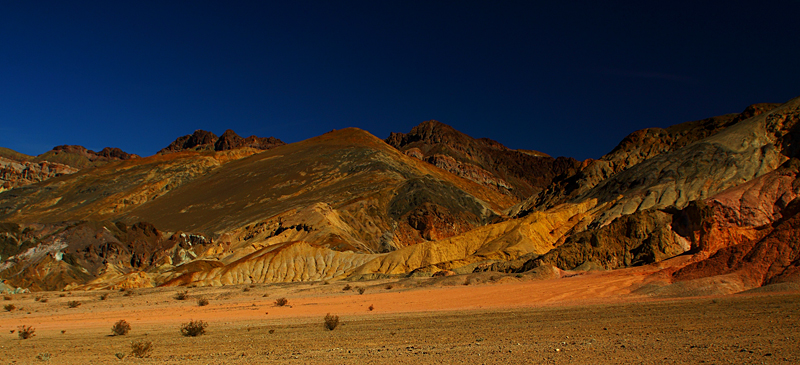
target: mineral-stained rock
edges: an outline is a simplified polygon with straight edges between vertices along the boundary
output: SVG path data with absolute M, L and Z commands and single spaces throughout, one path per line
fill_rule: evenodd
M 598 229 L 578 233 L 567 237 L 564 243 L 536 259 L 536 267 L 541 264 L 552 265 L 564 270 L 571 270 L 587 262 L 593 262 L 601 265 L 606 269 L 614 269 L 656 263 L 683 253 L 689 250 L 691 246 L 690 241 L 672 230 L 674 215 L 661 211 L 642 211 L 618 218 L 608 225 Z
M 63 164 L 44 161 L 42 162 L 18 161 L 7 159 L 0 156 L 0 192 L 46 180 L 55 177 L 73 173 L 78 171 L 78 169 Z
M 4 239 L 0 239 L 0 254 L 4 260 L 0 267 L 0 277 L 13 285 L 38 290 L 60 290 L 68 286 L 75 287 L 94 281 L 92 288 L 107 288 L 130 287 L 137 282 L 141 285 L 153 286 L 153 282 L 144 272 L 149 271 L 156 273 L 161 269 L 189 261 L 205 250 L 212 243 L 201 236 L 182 233 L 167 235 L 155 228 L 152 224 L 141 222 L 128 226 L 122 223 L 100 222 L 71 222 L 47 225 L 31 225 L 24 228 L 15 224 L 0 225 Z M 95 279 L 105 276 L 109 282 L 99 283 Z M 137 272 L 142 274 L 129 275 Z
M 749 288 L 786 281 L 800 281 L 800 229 L 800 198 L 794 200 L 783 212 L 783 217 L 767 228 L 769 232 L 764 237 L 721 248 L 708 258 L 685 267 L 677 271 L 673 276 L 677 280 L 681 281 L 730 274 L 736 274 Z

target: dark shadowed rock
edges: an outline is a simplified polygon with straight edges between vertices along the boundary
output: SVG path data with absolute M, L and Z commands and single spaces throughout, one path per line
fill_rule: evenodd
M 217 140 L 217 136 L 212 132 L 201 130 L 197 130 L 192 134 L 183 136 L 178 138 L 165 148 L 157 152 L 161 154 L 184 151 L 185 150 L 214 150 L 214 144 Z
M 548 186 L 555 177 L 564 174 L 575 174 L 581 163 L 571 158 L 553 158 L 540 152 L 510 149 L 496 141 L 487 138 L 475 139 L 454 129 L 450 126 L 434 120 L 421 123 L 408 133 L 391 133 L 386 142 L 410 156 L 415 157 L 452 173 L 520 199 L 524 199 Z

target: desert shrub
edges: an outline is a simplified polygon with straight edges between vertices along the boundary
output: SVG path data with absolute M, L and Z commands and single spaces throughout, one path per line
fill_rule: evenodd
M 188 291 L 182 291 L 184 292 L 179 292 L 174 295 L 174 299 L 179 300 L 184 300 L 188 299 Z
M 180 329 L 182 336 L 189 336 L 193 337 L 201 335 L 205 333 L 205 329 L 208 325 L 207 323 L 201 320 L 196 321 L 192 320 L 192 321 L 182 324 Z
M 40 296 L 36 296 L 34 300 L 38 302 L 39 301 L 43 298 Z
M 18 335 L 21 340 L 28 339 L 35 336 L 34 332 L 36 332 L 34 328 L 30 326 L 27 326 L 27 327 L 23 325 L 18 327 Z
M 244 289 L 243 287 L 243 292 L 249 292 L 251 289 L 249 287 L 245 287 Z
M 150 356 L 153 349 L 152 342 L 148 341 L 139 341 L 131 343 L 131 355 L 141 358 L 145 358 Z M 119 357 L 119 355 L 116 356 Z
M 126 354 L 121 352 L 119 352 L 115 354 L 116 357 L 121 360 L 122 359 L 126 356 Z
M 59 293 L 59 297 L 64 298 L 62 297 L 66 297 L 66 294 L 62 294 L 64 293 L 60 294 Z
M 108 293 L 104 293 L 106 294 L 102 294 L 100 297 L 100 300 L 106 300 L 108 298 L 109 294 Z
M 12 300 L 12 296 L 8 295 L 4 295 L 6 296 L 3 296 L 3 299 L 7 301 L 8 301 Z
M 344 286 L 342 290 L 344 291 L 348 291 L 352 289 L 352 287 L 348 284 L 346 284 L 345 287 Z
M 359 294 L 363 294 L 365 292 L 365 288 L 361 287 L 358 287 L 357 290 Z
M 78 301 L 70 301 L 67 304 L 69 309 L 70 308 L 75 308 L 81 305 L 82 303 Z
M 374 304 L 373 306 L 372 304 L 368 307 L 369 311 L 373 311 L 374 309 Z
M 273 329 L 271 329 L 267 332 L 270 334 L 274 334 L 275 330 Z
M 130 296 L 134 295 L 134 292 L 130 290 L 128 290 L 124 292 L 123 296 L 127 297 Z
M 125 335 L 131 330 L 131 326 L 130 325 L 127 321 L 123 320 L 118 320 L 112 327 L 112 333 L 115 335 Z
M 385 287 L 386 290 L 390 290 L 393 289 L 393 285 L 391 284 L 387 284 Z
M 329 313 L 325 316 L 324 320 L 324 324 L 325 328 L 332 331 L 333 330 L 339 325 L 339 317 Z
M 287 299 L 284 297 L 280 298 L 278 298 L 275 302 L 276 306 L 284 306 L 288 304 L 288 299 Z
M 209 304 L 209 300 L 205 298 L 199 298 L 197 302 L 198 306 L 205 306 Z
M 42 298 L 41 300 L 40 298 L 40 303 L 47 303 L 48 301 L 48 299 L 46 298 Z
M 9 312 L 14 310 L 17 307 L 13 304 L 6 304 L 5 306 L 4 304 L 4 309 Z

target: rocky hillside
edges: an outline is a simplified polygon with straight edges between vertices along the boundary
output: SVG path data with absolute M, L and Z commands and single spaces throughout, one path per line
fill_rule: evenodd
M 491 271 L 520 272 L 531 270 L 577 274 L 585 270 L 612 270 L 651 265 L 652 276 L 638 292 L 658 296 L 727 293 L 800 281 L 800 248 L 797 244 L 800 185 L 800 101 L 800 97 L 783 104 L 756 104 L 739 113 L 632 133 L 602 159 L 584 162 L 510 149 L 488 139 L 474 139 L 436 121 L 424 122 L 406 134 L 393 133 L 385 142 L 360 129 L 348 128 L 290 144 L 225 133 L 219 137 L 203 130 L 179 139 L 155 156 L 122 160 L 0 193 L 1 249 L 0 277 L 9 285 L 37 289 L 81 288 L 85 289 L 169 285 L 221 285 L 242 283 L 323 280 L 354 280 L 396 276 L 423 276 Z
M 553 158 L 541 152 L 509 149 L 498 142 L 486 138 L 474 139 L 441 122 L 430 120 L 415 127 L 408 133 L 391 133 L 386 142 L 404 153 L 462 177 L 490 187 L 500 192 L 520 200 L 525 199 L 549 186 L 556 177 L 564 175 L 573 175 L 579 170 L 581 163 L 575 159 L 562 157 Z

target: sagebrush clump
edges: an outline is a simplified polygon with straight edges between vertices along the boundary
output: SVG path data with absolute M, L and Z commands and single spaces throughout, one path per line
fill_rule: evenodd
M 174 299 L 179 300 L 184 300 L 188 299 L 188 291 L 182 291 L 184 292 L 179 292 L 174 295 Z
M 331 331 L 335 329 L 339 324 L 339 317 L 335 315 L 331 315 L 329 312 L 325 317 L 324 320 L 324 324 L 325 328 Z
M 209 300 L 205 298 L 201 298 L 197 300 L 198 306 L 205 306 L 209 304 Z
M 131 330 L 131 326 L 130 325 L 127 321 L 123 320 L 118 320 L 112 327 L 112 333 L 117 336 L 125 335 Z
M 28 339 L 35 336 L 34 332 L 36 332 L 34 328 L 30 326 L 27 326 L 27 327 L 23 325 L 18 327 L 18 336 L 20 340 Z
M 76 308 L 82 304 L 81 302 L 77 301 L 70 301 L 67 304 L 69 309 L 70 308 Z
M 150 356 L 153 349 L 152 342 L 148 341 L 139 341 L 131 343 L 131 355 L 141 358 L 145 358 Z M 121 359 L 121 358 L 118 354 L 117 357 Z
M 284 306 L 288 304 L 288 299 L 287 299 L 283 297 L 276 300 L 275 303 L 278 306 Z
M 5 306 L 4 304 L 4 309 L 9 312 L 10 312 L 17 308 L 16 307 L 14 304 L 6 304 Z
M 182 324 L 180 330 L 182 335 L 189 337 L 189 336 L 193 337 L 201 335 L 205 333 L 205 328 L 209 327 L 207 323 L 201 320 L 195 321 L 193 320 L 189 322 Z

